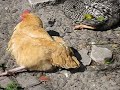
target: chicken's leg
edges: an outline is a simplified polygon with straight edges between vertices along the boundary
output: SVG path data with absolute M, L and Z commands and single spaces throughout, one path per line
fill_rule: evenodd
M 10 75 L 8 74 L 13 73 L 14 73 L 21 70 L 25 69 L 25 67 L 23 66 L 22 66 L 12 69 L 0 74 L 0 76 Z
M 95 27 L 90 26 L 83 24 L 79 24 L 81 25 L 76 25 L 74 28 L 75 30 L 80 29 L 86 29 L 84 28 L 89 29 L 95 29 Z

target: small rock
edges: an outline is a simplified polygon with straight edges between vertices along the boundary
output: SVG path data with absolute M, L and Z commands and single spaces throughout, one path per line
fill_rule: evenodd
M 5 6 L 5 10 L 8 10 L 10 8 L 6 7 Z
M 61 74 L 65 75 L 66 78 L 70 77 L 70 72 L 65 70 L 61 71 Z
M 90 56 L 93 60 L 100 63 L 100 62 L 103 63 L 105 62 L 105 59 L 111 59 L 112 57 L 112 51 L 106 48 L 98 47 L 94 45 L 93 44 L 92 49 Z
M 84 66 L 89 65 L 90 65 L 91 61 L 91 59 L 88 55 L 88 50 L 84 49 L 83 49 L 79 51 L 82 58 L 81 63 L 82 61 L 83 65 L 86 65 Z
M 54 1 L 56 0 L 28 0 L 31 5 L 35 5 L 41 3 Z

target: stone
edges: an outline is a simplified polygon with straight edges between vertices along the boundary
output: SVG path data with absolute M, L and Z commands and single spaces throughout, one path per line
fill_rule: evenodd
M 79 52 L 81 56 L 82 60 L 81 59 L 82 64 L 86 66 L 86 65 L 90 65 L 91 61 L 91 59 L 89 55 L 88 54 L 88 50 L 87 50 L 83 48 L 83 49 L 79 51 Z
M 107 59 L 107 60 L 112 58 L 112 51 L 107 48 L 98 47 L 94 45 L 93 44 L 92 49 L 90 56 L 95 62 L 104 63 L 106 59 Z
M 31 5 L 35 5 L 41 3 L 47 2 L 51 2 L 52 1 L 52 2 L 56 0 L 29 0 L 28 0 Z

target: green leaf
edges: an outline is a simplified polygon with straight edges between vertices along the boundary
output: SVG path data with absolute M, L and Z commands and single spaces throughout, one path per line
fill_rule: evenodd
M 100 17 L 97 17 L 97 20 L 102 22 L 103 21 L 106 19 L 102 16 L 98 16 Z
M 85 14 L 84 17 L 84 19 L 89 20 L 93 19 L 95 17 L 93 15 L 89 14 Z
M 105 60 L 105 64 L 112 64 L 113 60 L 106 58 Z

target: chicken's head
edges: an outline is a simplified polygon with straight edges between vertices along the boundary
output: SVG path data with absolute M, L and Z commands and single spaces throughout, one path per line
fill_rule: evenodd
M 25 26 L 25 24 L 30 25 L 35 25 L 43 28 L 43 24 L 41 19 L 35 14 L 30 12 L 30 10 L 26 10 L 20 15 L 22 23 L 24 23 Z
M 24 11 L 20 16 L 21 20 L 22 20 L 30 13 L 30 9 L 29 11 L 28 9 Z

